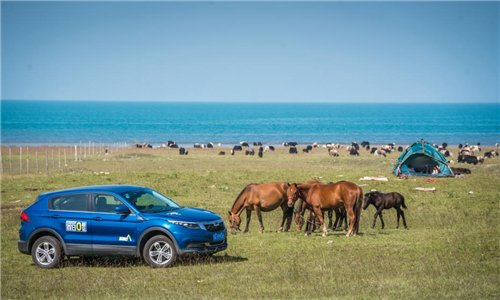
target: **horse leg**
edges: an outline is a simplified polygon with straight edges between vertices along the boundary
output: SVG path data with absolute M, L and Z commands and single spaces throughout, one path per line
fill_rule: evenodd
M 346 235 L 348 237 L 352 235 L 353 235 L 353 231 L 355 219 L 355 214 L 352 206 L 346 206 L 346 209 L 347 213 L 349 216 L 350 223 L 348 231 Z
M 307 231 L 305 235 L 308 236 L 310 236 L 313 228 L 314 217 L 314 213 L 312 209 L 311 209 L 309 213 L 308 219 L 307 223 L 306 228 Z M 308 226 L 310 227 L 307 227 Z
M 249 231 L 249 225 L 251 218 L 251 210 L 252 209 L 248 208 L 246 210 L 246 217 L 247 215 L 246 222 L 246 227 L 244 231 L 245 233 Z
M 376 220 L 378 216 L 379 212 L 377 211 L 374 215 L 374 220 L 373 221 L 372 228 L 374 228 L 376 223 Z
M 254 206 L 254 208 L 258 217 L 260 223 L 261 229 L 260 227 L 259 233 L 263 233 L 264 231 L 264 227 L 263 223 L 262 218 L 260 207 L 256 206 Z
M 382 227 L 381 229 L 384 229 L 385 225 L 383 220 L 382 209 L 380 209 L 379 212 L 379 216 L 381 221 Z
M 315 207 L 314 209 L 315 213 L 317 216 L 320 222 L 323 233 L 322 236 L 325 237 L 327 236 L 327 229 L 324 220 L 324 216 L 323 212 L 320 207 Z
M 399 209 L 400 210 L 400 214 L 403 220 L 403 224 L 406 230 L 407 229 L 408 229 L 405 219 L 404 212 L 403 210 Z
M 342 216 L 341 223 L 342 221 L 343 218 L 344 224 L 344 232 L 348 231 L 347 230 L 348 225 L 346 224 L 348 224 L 347 221 L 347 213 L 345 209 L 344 210 L 342 213 Z M 341 224 L 340 226 L 341 228 L 342 223 Z
M 339 215 L 339 211 L 337 210 L 335 210 L 335 214 L 336 218 L 332 228 L 332 229 L 334 232 L 339 224 L 339 219 L 340 219 Z
M 335 230 L 333 228 L 332 216 L 333 218 L 333 210 L 329 210 L 328 212 L 328 216 L 329 220 L 328 229 L 333 230 L 331 231 Z M 336 224 L 335 225 L 336 227 Z
M 288 232 L 291 226 L 293 215 L 293 207 L 288 207 L 288 205 L 285 205 L 287 212 L 286 211 L 287 219 L 285 230 L 285 232 Z
M 281 207 L 283 211 L 282 222 L 280 227 L 277 233 L 279 233 L 283 232 L 283 228 L 285 221 L 287 217 L 288 206 L 287 205 L 285 201 L 281 206 Z
M 400 215 L 400 209 L 396 208 L 395 208 L 397 211 L 397 224 L 396 229 L 400 228 L 399 227 Z

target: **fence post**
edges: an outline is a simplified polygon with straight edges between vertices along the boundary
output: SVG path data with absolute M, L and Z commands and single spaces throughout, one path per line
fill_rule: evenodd
M 52 169 L 55 169 L 54 156 L 54 151 L 52 148 Z
M 67 167 L 66 154 L 66 148 L 62 149 L 64 150 L 64 166 Z
M 26 163 L 27 173 L 29 173 L 29 158 L 27 157 L 26 159 Z
M 46 169 L 48 172 L 49 167 L 48 162 L 48 149 L 46 149 L 46 157 L 45 155 L 46 161 Z
M 20 152 L 19 156 L 20 162 L 20 175 L 22 172 L 22 147 L 20 147 Z
M 58 167 L 61 168 L 61 155 L 60 146 L 58 149 Z
M 9 146 L 9 165 L 10 173 L 12 173 L 12 160 L 11 153 L 11 149 Z
M 75 154 L 74 157 L 74 164 L 77 160 L 77 145 L 75 145 L 74 154 Z
M 38 153 L 36 149 L 35 158 L 36 172 L 37 173 L 39 172 L 38 165 Z

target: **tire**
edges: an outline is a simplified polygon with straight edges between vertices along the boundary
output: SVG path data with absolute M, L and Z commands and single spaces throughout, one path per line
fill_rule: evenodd
M 158 236 L 154 236 L 147 241 L 143 249 L 143 257 L 147 264 L 154 268 L 161 268 L 168 267 L 172 266 L 177 258 L 177 252 L 173 242 L 165 236 L 161 235 L 156 235 Z M 158 255 L 160 251 L 162 254 Z
M 32 247 L 31 252 L 32 259 L 35 264 L 39 267 L 45 269 L 49 269 L 54 268 L 58 266 L 61 260 L 61 245 L 59 241 L 55 238 L 51 236 L 43 236 L 35 241 Z

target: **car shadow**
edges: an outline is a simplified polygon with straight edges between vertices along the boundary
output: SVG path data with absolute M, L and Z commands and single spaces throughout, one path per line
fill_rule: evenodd
M 130 257 L 86 257 L 72 258 L 63 260 L 60 265 L 62 267 L 103 267 L 124 268 L 134 266 L 148 266 L 146 262 L 142 258 Z M 178 257 L 177 260 L 172 267 L 181 266 L 187 266 L 229 263 L 247 261 L 248 259 L 240 256 L 220 255 L 189 254 Z

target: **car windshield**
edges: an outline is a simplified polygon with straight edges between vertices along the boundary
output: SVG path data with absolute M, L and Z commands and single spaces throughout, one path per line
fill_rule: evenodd
M 155 213 L 160 212 L 167 211 L 180 208 L 181 207 L 170 199 L 164 196 L 153 190 L 143 190 L 133 191 L 120 194 L 123 197 L 139 211 L 143 213 Z

